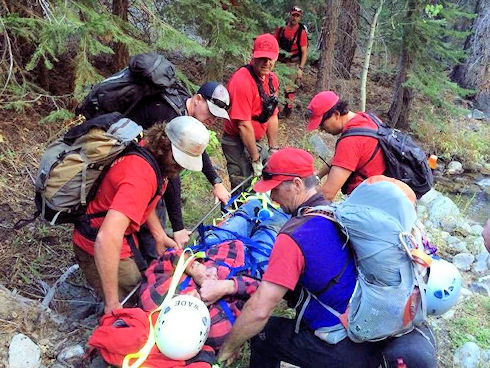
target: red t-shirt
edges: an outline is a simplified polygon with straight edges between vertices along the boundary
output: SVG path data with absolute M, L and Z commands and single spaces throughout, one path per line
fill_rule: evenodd
M 280 233 L 277 237 L 270 256 L 268 266 L 263 276 L 262 280 L 270 282 L 284 287 L 293 291 L 304 269 L 305 263 L 304 257 L 302 251 L 293 239 L 288 235 Z
M 287 40 L 292 41 L 298 29 L 299 25 L 299 24 L 295 25 L 297 26 L 289 27 L 289 25 L 284 26 L 284 33 L 283 35 Z M 303 29 L 300 34 L 300 38 L 299 42 L 301 47 L 307 46 L 307 34 L 305 30 Z M 293 44 L 292 45 L 290 53 L 294 54 L 298 53 L 298 49 L 297 40 L 294 40 Z M 279 38 L 281 26 L 275 29 L 275 37 L 279 42 Z
M 262 102 L 256 82 L 245 67 L 241 67 L 232 75 L 227 85 L 231 100 L 229 114 L 231 121 L 225 120 L 224 130 L 225 134 L 232 136 L 239 136 L 238 121 L 252 121 L 256 141 L 258 141 L 266 134 L 268 122 L 262 124 L 257 121 L 252 120 L 252 116 L 257 116 L 261 114 L 262 110 Z M 262 84 L 266 93 L 270 95 L 269 84 L 269 75 L 271 75 L 275 93 L 277 96 L 279 82 L 277 77 L 272 71 L 264 79 Z M 277 107 L 273 115 L 277 115 L 278 111 Z
M 372 137 L 358 136 L 345 137 L 337 144 L 334 156 L 332 160 L 332 166 L 336 166 L 341 167 L 350 171 L 355 171 L 361 168 L 358 172 L 367 177 L 384 174 L 385 169 L 385 164 L 382 149 L 379 149 L 373 159 L 367 164 L 377 146 L 378 140 Z M 346 123 L 342 131 L 343 132 L 351 128 L 357 127 L 368 128 L 377 131 L 377 125 L 367 116 L 363 113 L 357 113 L 357 115 Z M 347 184 L 347 189 L 346 193 L 349 194 L 365 179 L 359 175 L 354 175 L 349 178 Z
M 98 212 L 107 211 L 110 209 L 116 210 L 127 216 L 130 220 L 130 224 L 125 233 L 127 235 L 138 231 L 141 225 L 146 221 L 149 214 L 155 207 L 161 196 L 161 193 L 149 204 L 157 189 L 157 178 L 155 172 L 149 163 L 142 157 L 135 155 L 128 155 L 115 160 L 100 184 L 94 199 L 89 204 L 86 213 L 91 214 Z M 94 243 L 83 236 L 76 229 L 73 234 L 73 242 L 78 246 L 89 254 L 94 255 Z M 131 257 L 131 251 L 126 239 L 124 238 L 120 256 L 121 259 Z M 91 220 L 91 226 L 99 229 L 105 217 L 99 217 Z M 166 185 L 166 179 L 163 184 L 162 193 L 164 192 Z M 136 244 L 138 239 L 134 236 Z

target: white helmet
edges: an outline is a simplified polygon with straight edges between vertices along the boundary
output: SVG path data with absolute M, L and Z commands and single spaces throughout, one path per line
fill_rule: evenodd
M 170 358 L 176 360 L 186 360 L 195 356 L 202 348 L 207 338 L 210 327 L 210 315 L 208 310 L 204 303 L 199 299 L 195 297 L 187 295 L 179 295 L 170 300 L 168 305 L 161 310 L 155 326 L 155 338 L 156 344 L 161 353 Z
M 461 290 L 461 275 L 458 270 L 453 264 L 442 259 L 433 258 L 430 266 L 426 292 L 427 308 L 427 314 L 439 315 L 446 312 L 457 303 Z

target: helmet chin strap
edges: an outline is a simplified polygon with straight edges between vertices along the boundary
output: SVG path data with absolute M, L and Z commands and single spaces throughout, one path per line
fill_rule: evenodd
M 197 258 L 204 258 L 206 253 L 202 252 L 194 253 L 190 248 L 186 248 L 181 255 L 175 269 L 169 289 L 165 298 L 160 305 L 160 306 L 150 313 L 148 317 L 149 321 L 149 332 L 148 339 L 144 346 L 137 352 L 126 355 L 123 361 L 122 368 L 138 368 L 144 363 L 155 343 L 155 337 L 152 319 L 153 314 L 163 309 L 170 301 L 174 296 L 176 290 L 182 275 L 189 264 Z M 185 255 L 188 251 L 191 255 L 185 260 Z M 136 361 L 130 364 L 130 359 L 136 359 Z

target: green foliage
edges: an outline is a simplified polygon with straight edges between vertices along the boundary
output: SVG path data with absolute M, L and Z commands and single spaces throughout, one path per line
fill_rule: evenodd
M 209 130 L 210 138 L 208 146 L 206 148 L 206 152 L 207 152 L 209 156 L 213 156 L 218 152 L 220 151 L 221 147 L 221 145 L 218 136 L 216 132 L 212 130 Z
M 39 124 L 47 124 L 71 119 L 75 116 L 74 113 L 65 109 L 61 109 L 59 110 L 55 110 L 43 118 L 39 121 Z
M 473 127 L 475 129 L 470 129 L 467 118 L 462 115 L 463 111 L 449 111 L 446 109 L 440 109 L 428 107 L 417 113 L 422 118 L 416 122 L 413 130 L 419 139 L 424 141 L 428 149 L 427 151 L 433 153 L 446 160 L 456 159 L 464 163 L 484 163 L 490 161 L 490 147 L 488 144 L 488 138 L 490 135 L 490 127 L 486 124 L 478 124 Z M 459 118 L 450 116 L 454 114 L 460 114 Z M 450 105 L 446 101 L 444 105 Z
M 449 329 L 449 334 L 453 347 L 458 347 L 469 341 L 474 341 L 483 349 L 490 349 L 490 323 L 487 317 L 490 312 L 490 298 L 476 294 L 470 299 L 464 301 L 463 305 L 458 307 L 458 311 L 453 319 L 449 321 L 450 331 Z

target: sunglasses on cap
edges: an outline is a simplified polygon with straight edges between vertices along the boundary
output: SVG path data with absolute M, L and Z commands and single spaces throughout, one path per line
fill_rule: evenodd
M 283 173 L 276 173 L 264 171 L 262 171 L 262 176 L 264 180 L 270 180 L 275 176 L 283 176 L 298 177 L 298 175 L 297 174 Z
M 214 104 L 220 108 L 227 110 L 229 110 L 230 106 L 224 102 L 218 99 L 211 97 L 207 96 L 203 96 L 205 99 L 210 101 Z

